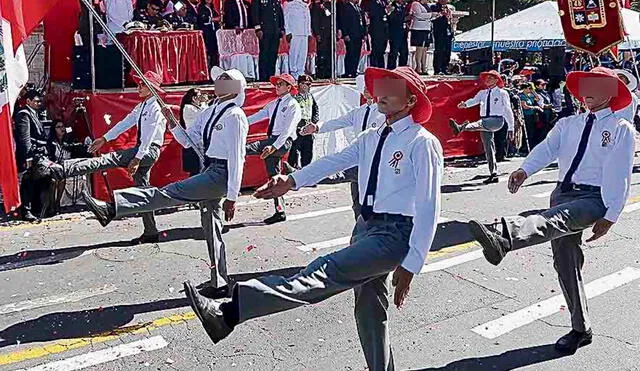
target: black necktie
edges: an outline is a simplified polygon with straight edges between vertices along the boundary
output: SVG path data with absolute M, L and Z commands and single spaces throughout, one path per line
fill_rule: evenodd
M 365 221 L 366 220 L 370 219 L 373 214 L 373 206 L 377 187 L 379 168 L 382 149 L 385 141 L 391 131 L 391 126 L 386 125 L 382 132 L 373 158 L 369 176 L 363 204 L 361 210 L 361 215 Z
M 486 112 L 486 117 L 490 117 L 491 109 L 491 89 L 489 89 L 488 92 L 487 96 L 487 100 L 486 105 L 487 105 Z
M 221 117 L 227 110 L 236 104 L 232 102 L 232 103 L 228 104 L 220 111 L 216 112 L 218 107 L 214 108 L 210 117 L 205 126 L 203 133 L 203 141 L 205 156 L 211 144 L 211 140 L 212 134 L 214 129 Z
M 370 106 L 367 106 L 366 109 L 365 116 L 364 114 L 364 119 L 362 123 L 362 131 L 365 131 L 367 127 L 368 120 L 370 113 Z
M 573 159 L 569 169 L 564 178 L 561 184 L 561 191 L 564 192 L 571 190 L 571 183 L 572 177 L 577 169 L 586 151 L 587 146 L 589 137 L 596 117 L 594 113 L 590 113 L 587 118 L 585 127 L 583 130 L 581 138 L 578 147 L 577 152 Z
M 137 136 L 136 145 L 138 148 L 141 144 L 141 139 L 142 135 L 141 130 L 141 122 L 143 117 L 144 111 L 148 101 L 146 100 L 145 100 L 142 105 L 139 117 L 137 124 Z
M 269 122 L 267 133 L 267 136 L 270 137 L 272 136 L 273 129 L 275 122 L 277 114 L 278 109 L 282 98 L 279 98 L 273 111 L 271 118 Z

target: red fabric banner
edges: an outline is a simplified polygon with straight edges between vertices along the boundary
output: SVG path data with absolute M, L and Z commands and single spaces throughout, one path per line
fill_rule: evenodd
M 428 93 L 435 109 L 431 120 L 424 126 L 441 141 L 447 158 L 482 154 L 482 145 L 478 133 L 464 133 L 454 138 L 448 124 L 449 117 L 462 121 L 479 119 L 479 109 L 470 109 L 460 110 L 456 107 L 459 102 L 474 96 L 481 87 L 477 80 L 458 80 L 449 82 L 426 81 L 430 88 Z M 99 93 L 92 95 L 88 93 L 87 107 L 91 121 L 92 133 L 97 137 L 103 135 L 110 127 L 106 122 L 107 117 L 112 126 L 124 117 L 139 101 L 136 93 Z M 171 133 L 167 131 L 160 158 L 152 170 L 151 183 L 155 186 L 162 186 L 185 178 L 187 174 L 182 171 L 181 146 L 175 142 Z M 253 187 L 261 185 L 268 179 L 263 161 L 257 156 L 247 156 L 242 184 L 243 187 Z M 248 116 L 256 112 L 275 97 L 273 90 L 251 88 L 246 91 L 247 98 L 243 108 Z M 124 169 L 108 170 L 108 178 L 112 188 L 117 189 L 132 186 L 133 182 Z M 106 147 L 104 152 L 135 146 L 135 128 L 132 128 Z M 251 142 L 265 137 L 267 121 L 250 126 L 248 142 Z M 94 195 L 104 200 L 110 199 L 101 176 L 93 176 Z M 184 92 L 170 92 L 163 97 L 168 104 L 176 105 L 174 112 L 178 116 L 177 106 Z M 72 95 L 60 99 L 60 104 L 70 110 L 74 107 L 68 103 Z M 74 129 L 77 136 L 86 131 L 83 126 Z M 77 96 L 81 93 L 72 93 Z
M 2 9 L 3 17 L 9 21 L 11 25 L 13 47 L 15 51 L 33 30 L 38 26 L 45 16 L 59 0 L 0 0 L 0 6 Z
M 566 41 L 570 45 L 577 49 L 582 50 L 597 55 L 601 54 L 624 40 L 624 30 L 620 8 L 620 3 L 616 1 L 606 0 L 558 0 L 559 13 Z
M 163 84 L 174 84 L 192 82 L 205 82 L 210 80 L 205 46 L 201 31 L 177 31 L 165 32 L 137 31 L 130 34 L 119 34 L 118 38 L 136 63 L 144 71 L 155 71 L 163 77 Z
M 11 116 L 9 112 L 9 106 L 8 104 L 1 108 L 0 119 L 0 150 L 3 160 L 0 166 L 0 185 L 2 192 L 4 208 L 7 214 L 20 205 L 20 199 L 18 183 L 18 173 L 14 153 L 15 153 L 12 129 L 12 123 Z

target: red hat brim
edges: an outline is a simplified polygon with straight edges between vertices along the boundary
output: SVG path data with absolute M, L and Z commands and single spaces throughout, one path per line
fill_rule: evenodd
M 572 95 L 577 98 L 580 102 L 584 103 L 584 97 L 580 96 L 579 91 L 579 80 L 586 78 L 608 78 L 615 79 L 618 85 L 617 94 L 610 102 L 610 107 L 612 111 L 618 111 L 627 107 L 632 101 L 631 93 L 624 82 L 620 78 L 602 73 L 587 71 L 572 71 L 567 75 L 566 84 L 567 88 Z
M 420 89 L 414 82 L 399 74 L 394 70 L 390 70 L 374 67 L 370 67 L 365 70 L 365 83 L 366 89 L 372 96 L 374 81 L 380 79 L 388 78 L 405 80 L 409 89 L 417 98 L 417 102 L 411 112 L 412 117 L 415 122 L 419 124 L 424 124 L 431 118 L 432 112 L 432 105 L 426 94 L 426 90 Z
M 165 93 L 165 91 L 157 82 L 147 78 L 148 81 L 153 88 L 159 93 Z M 135 73 L 132 77 L 137 86 L 144 85 L 143 79 L 141 77 L 136 74 Z
M 485 72 L 481 72 L 479 76 L 479 78 L 484 84 L 484 79 L 489 76 L 491 76 L 497 79 L 497 85 L 500 89 L 504 87 L 504 82 L 501 75 L 496 71 L 487 71 Z

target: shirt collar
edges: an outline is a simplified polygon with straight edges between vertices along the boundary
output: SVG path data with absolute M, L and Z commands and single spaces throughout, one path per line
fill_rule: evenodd
M 614 113 L 613 112 L 610 108 L 605 108 L 607 109 L 603 109 L 594 113 L 592 113 L 596 116 L 596 120 L 601 120 Z
M 392 130 L 395 134 L 399 134 L 411 126 L 414 122 L 410 114 L 404 118 L 397 121 L 391 125 Z M 385 122 L 378 130 L 379 134 L 383 128 L 386 126 Z

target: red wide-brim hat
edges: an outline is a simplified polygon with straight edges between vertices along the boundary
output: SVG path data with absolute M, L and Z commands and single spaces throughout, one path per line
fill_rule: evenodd
M 297 86 L 297 82 L 295 78 L 291 75 L 289 74 L 283 74 L 279 75 L 271 76 L 269 80 L 271 84 L 275 86 L 279 80 L 283 81 L 292 87 L 292 89 L 290 92 L 291 95 L 295 95 L 299 92 L 298 91 L 296 87 Z
M 495 78 L 499 81 L 497 81 L 497 85 L 500 89 L 504 87 L 504 82 L 501 75 L 497 71 L 493 70 L 489 70 L 491 71 L 481 72 L 479 76 L 480 80 L 484 83 L 485 78 L 490 76 Z
M 573 71 L 567 74 L 566 85 L 570 93 L 580 101 L 584 103 L 584 97 L 580 96 L 579 85 L 580 80 L 586 78 L 608 78 L 616 80 L 617 84 L 617 96 L 613 97 L 610 103 L 610 107 L 612 111 L 618 111 L 627 107 L 632 101 L 631 93 L 624 82 L 620 79 L 614 71 L 608 68 L 602 67 L 596 67 L 589 71 Z
M 144 76 L 151 86 L 159 93 L 165 93 L 165 90 L 161 87 L 162 81 L 162 76 L 155 72 L 151 71 L 144 72 Z M 143 79 L 138 75 L 132 72 L 132 77 L 134 81 L 137 85 L 144 85 Z
M 426 94 L 427 90 L 426 84 L 422 80 L 420 76 L 412 69 L 408 67 L 399 67 L 393 70 L 389 70 L 375 67 L 370 67 L 365 70 L 365 85 L 368 92 L 373 95 L 373 88 L 375 80 L 387 78 L 400 79 L 405 81 L 410 92 L 417 97 L 417 101 L 411 112 L 412 117 L 415 122 L 419 124 L 426 123 L 430 118 L 432 114 L 432 106 L 430 101 Z

